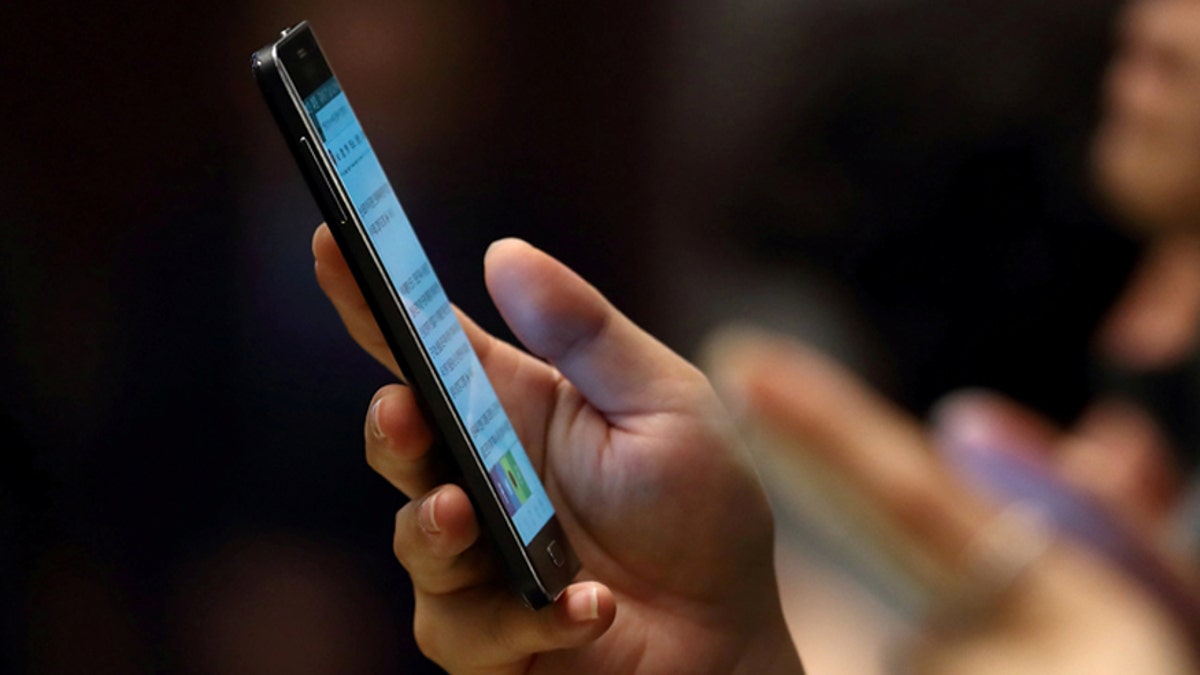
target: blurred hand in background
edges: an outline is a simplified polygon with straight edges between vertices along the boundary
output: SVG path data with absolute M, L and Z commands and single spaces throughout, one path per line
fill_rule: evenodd
M 748 424 L 768 438 L 774 463 L 799 462 L 834 486 L 851 522 L 861 515 L 857 536 L 874 539 L 876 554 L 925 562 L 937 571 L 931 610 L 913 645 L 899 656 L 917 672 L 942 673 L 1088 672 L 1093 673 L 1190 673 L 1196 664 L 1191 647 L 1197 615 L 1180 615 L 1180 605 L 1197 608 L 1194 561 L 1175 558 L 1163 543 L 1167 531 L 1165 476 L 1153 434 L 1139 435 L 1137 425 L 1115 424 L 1121 412 L 1098 408 L 1071 431 L 1059 430 L 1030 411 L 999 397 L 978 392 L 961 394 L 943 403 L 930 430 L 880 396 L 847 370 L 804 346 L 779 337 L 744 334 L 724 339 L 713 351 L 716 380 Z M 1131 553 L 1151 578 L 1169 577 L 1169 592 L 1189 600 L 1175 604 L 1111 556 Z M 1103 543 L 1061 532 L 1084 521 L 1102 523 Z M 1077 458 L 1080 446 L 1102 449 L 1083 471 Z M 1122 533 L 1119 554 L 1104 549 L 1113 531 Z M 1074 492 L 1073 509 L 1055 500 L 1056 490 Z M 992 469 L 981 476 L 971 468 Z

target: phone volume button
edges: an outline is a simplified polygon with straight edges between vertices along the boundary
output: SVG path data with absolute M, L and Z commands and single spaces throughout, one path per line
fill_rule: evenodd
M 320 175 L 326 190 L 325 200 L 333 206 L 340 224 L 346 224 L 349 220 L 343 208 L 337 192 L 334 188 L 321 161 L 316 149 L 306 136 L 300 136 L 299 141 L 307 150 L 315 171 Z

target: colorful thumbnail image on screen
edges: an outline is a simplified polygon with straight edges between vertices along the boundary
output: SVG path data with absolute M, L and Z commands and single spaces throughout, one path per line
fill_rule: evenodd
M 493 484 L 497 487 L 499 494 L 508 514 L 512 517 L 520 507 L 528 500 L 532 493 L 511 453 L 506 453 L 492 468 L 490 472 Z

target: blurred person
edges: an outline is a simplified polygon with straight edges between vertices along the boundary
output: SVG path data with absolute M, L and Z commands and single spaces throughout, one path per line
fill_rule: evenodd
M 1200 404 L 1200 209 L 1195 198 L 1200 181 L 1199 49 L 1200 5 L 1182 0 L 1149 0 L 1130 3 L 1121 19 L 1119 49 L 1108 74 L 1103 118 L 1093 144 L 1096 182 L 1116 214 L 1149 239 L 1142 261 L 1095 337 L 1096 398 L 1069 431 L 996 394 L 970 391 L 947 398 L 935 409 L 929 433 L 844 369 L 804 347 L 761 335 L 732 341 L 720 349 L 719 369 L 734 386 L 741 409 L 773 438 L 788 439 L 775 448 L 827 467 L 886 517 L 922 555 L 967 577 L 966 568 L 985 570 L 949 603 L 977 605 L 955 630 L 938 624 L 918 639 L 909 664 L 929 672 L 1154 672 L 1155 654 L 1168 654 L 1171 633 L 1193 649 L 1200 638 L 1195 460 L 1200 444 L 1195 425 Z M 1069 541 L 1079 559 L 1072 563 L 1054 553 L 1053 536 Z M 1099 575 L 1077 566 L 1084 560 L 1105 572 Z
M 623 317 L 561 264 L 523 244 L 506 242 L 488 251 L 488 288 L 514 333 L 542 362 L 495 341 L 471 326 L 473 338 L 518 426 L 533 434 L 531 446 L 563 508 L 588 572 L 548 613 L 527 613 L 503 587 L 480 548 L 469 504 L 457 487 L 432 485 L 425 455 L 430 438 L 406 389 L 388 386 L 378 393 L 367 422 L 368 455 L 377 471 L 415 499 L 396 516 L 396 550 L 416 584 L 418 639 L 430 655 L 455 672 L 699 670 L 796 673 L 801 669 L 784 631 L 770 563 L 770 516 L 750 467 L 702 377 Z M 1068 433 L 996 395 L 975 392 L 948 399 L 937 411 L 933 435 L 826 358 L 776 337 L 740 337 L 726 341 L 717 360 L 719 379 L 741 414 L 827 466 L 884 515 L 921 552 L 948 570 L 954 584 L 928 631 L 900 658 L 917 672 L 1194 672 L 1196 665 L 1198 595 L 1194 551 L 1171 549 L 1167 540 L 1181 497 L 1171 448 L 1192 440 L 1119 381 Z M 1097 343 L 1103 359 L 1134 371 L 1180 363 L 1194 351 L 1199 284 L 1193 274 L 1195 214 L 1138 190 L 1137 177 L 1160 194 L 1171 194 L 1154 178 L 1172 156 L 1151 149 L 1182 149 L 1172 172 L 1187 170 L 1191 87 L 1188 36 L 1200 31 L 1200 13 L 1185 0 L 1152 0 L 1131 5 L 1110 86 L 1109 112 L 1096 141 L 1098 174 L 1115 207 L 1157 233 L 1142 268 L 1102 329 Z M 314 240 L 319 279 L 357 341 L 382 362 L 396 369 L 327 232 L 322 227 Z

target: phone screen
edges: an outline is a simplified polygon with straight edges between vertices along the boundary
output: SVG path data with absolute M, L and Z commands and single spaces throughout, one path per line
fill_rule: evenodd
M 441 384 L 478 456 L 523 545 L 528 545 L 554 514 L 553 507 L 456 316 L 380 164 L 337 81 L 332 76 L 303 100 L 304 107 L 355 211 L 365 227 L 374 254 L 406 312 L 428 360 L 440 376 Z

